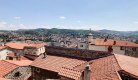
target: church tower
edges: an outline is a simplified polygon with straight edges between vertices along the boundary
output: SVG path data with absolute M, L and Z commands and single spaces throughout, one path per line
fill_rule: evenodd
M 90 32 L 87 36 L 87 39 L 88 43 L 93 42 L 93 35 L 91 34 L 91 30 L 90 28 Z

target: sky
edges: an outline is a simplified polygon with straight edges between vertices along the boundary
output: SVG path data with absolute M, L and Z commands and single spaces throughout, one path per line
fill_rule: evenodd
M 104 29 L 122 31 L 134 31 L 138 30 L 138 0 L 0 0 L 0 30 L 9 30 L 28 29 L 45 28 L 49 29 L 53 28 L 68 29 L 82 29 L 89 30 L 91 27 L 91 30 L 99 30 Z

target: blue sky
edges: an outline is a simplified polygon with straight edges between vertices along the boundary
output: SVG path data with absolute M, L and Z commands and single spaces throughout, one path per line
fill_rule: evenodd
M 134 31 L 138 30 L 138 0 L 0 0 L 0 30 L 8 30 L 27 29 L 46 28 L 50 29 L 51 28 L 70 29 L 83 29 L 87 30 L 91 28 L 93 30 L 98 30 L 105 29 L 123 31 Z

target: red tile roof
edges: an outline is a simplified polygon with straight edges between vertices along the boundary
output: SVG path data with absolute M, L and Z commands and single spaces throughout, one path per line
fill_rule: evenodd
M 47 56 L 44 60 L 43 57 L 45 56 L 41 55 L 33 62 L 32 62 L 31 66 L 33 66 L 48 70 L 56 72 L 59 72 L 62 67 L 65 67 L 73 69 L 75 67 L 85 63 L 87 61 L 81 60 L 70 58 L 58 56 L 48 55 Z
M 18 65 L 19 66 L 28 66 L 34 61 L 26 60 L 16 61 L 12 60 L 6 60 L 7 62 Z
M 138 58 L 136 58 L 128 56 L 118 54 L 114 54 L 119 64 L 123 71 L 124 70 L 127 72 L 136 76 L 138 76 L 138 63 L 137 65 L 138 61 Z
M 0 46 L 0 50 L 6 48 L 6 46 Z
M 95 45 L 107 45 L 118 46 L 125 46 L 138 47 L 138 44 L 136 44 L 132 42 L 128 41 L 118 40 L 107 39 L 106 43 L 104 40 L 106 39 L 96 39 L 95 41 Z M 116 41 L 116 44 L 114 45 L 114 41 Z
M 108 79 L 115 80 L 119 80 L 119 75 L 118 77 L 117 71 L 121 69 L 118 64 L 114 55 L 106 57 L 93 60 L 90 61 L 82 65 L 75 68 L 73 69 L 78 70 L 79 70 L 83 71 L 86 66 L 86 64 L 93 62 L 91 63 L 93 64 L 90 64 L 91 73 L 90 76 L 90 80 L 99 80 L 100 79 L 101 80 L 106 79 L 110 80 Z
M 29 66 L 32 61 L 28 60 L 17 61 L 9 60 L 1 60 L 0 63 L 0 77 L 2 77 L 6 75 L 7 74 L 20 66 Z
M 16 43 L 8 42 L 10 43 L 6 43 L 5 45 L 12 48 L 19 49 L 23 49 L 25 47 L 31 47 L 29 46 L 34 47 L 38 48 L 43 46 L 47 44 L 46 43 L 34 44 L 22 43 Z
M 11 79 L 1 78 L 0 76 L 0 80 L 13 80 Z
M 5 60 L 1 60 L 0 63 L 0 77 L 3 77 L 4 76 L 15 69 L 19 67 L 19 66 L 12 63 L 10 63 Z
M 13 54 L 15 53 L 10 53 L 8 54 L 7 55 L 7 56 L 12 57 L 17 57 Z M 29 60 L 29 59 L 23 56 L 19 56 L 21 57 L 21 60 Z
M 59 70 L 61 71 L 57 74 L 64 76 L 69 77 L 67 78 L 75 79 L 75 80 L 79 79 L 82 73 L 82 71 L 72 69 L 64 67 L 63 67 Z

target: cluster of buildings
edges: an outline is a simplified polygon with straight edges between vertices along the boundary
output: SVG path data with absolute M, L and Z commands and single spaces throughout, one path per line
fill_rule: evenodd
M 108 39 L 108 36 L 104 39 L 94 39 L 92 34 L 90 32 L 85 40 L 86 41 L 80 42 L 76 44 L 78 45 L 74 48 L 66 47 L 53 46 L 49 46 L 45 43 L 41 41 L 27 41 L 24 43 L 10 42 L 5 44 L 5 46 L 0 46 L 0 80 L 138 80 L 138 69 L 137 65 L 138 61 L 138 51 L 138 45 L 134 43 L 127 41 L 116 40 Z M 81 41 L 81 39 L 77 39 L 79 40 Z

